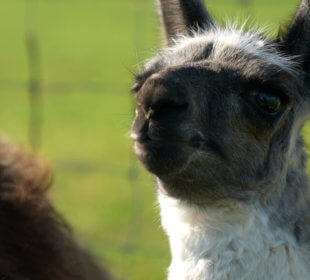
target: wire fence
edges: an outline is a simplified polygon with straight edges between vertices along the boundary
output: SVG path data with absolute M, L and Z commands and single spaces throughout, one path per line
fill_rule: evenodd
M 114 83 L 74 82 L 50 82 L 43 85 L 42 78 L 42 56 L 40 42 L 36 22 L 37 11 L 34 0 L 25 0 L 25 24 L 25 43 L 27 54 L 29 75 L 28 80 L 24 80 L 0 79 L 0 84 L 4 87 L 18 88 L 22 89 L 28 87 L 28 95 L 30 107 L 30 111 L 28 133 L 29 144 L 34 150 L 38 150 L 42 144 L 43 118 L 44 113 L 43 90 L 46 93 L 64 93 L 73 92 L 77 89 L 81 90 L 95 92 L 104 92 L 107 87 L 113 87 L 118 86 Z M 132 279 L 131 271 L 134 266 L 133 258 L 128 258 L 128 255 L 134 254 L 136 249 L 136 237 L 139 230 L 139 210 L 137 206 L 141 197 L 135 187 L 139 178 L 139 172 L 133 152 L 130 149 L 130 165 L 126 176 L 130 186 L 131 192 L 131 210 L 129 227 L 127 231 L 127 235 L 123 243 L 119 249 L 122 251 L 124 261 L 123 268 L 123 278 Z M 142 0 L 133 0 L 134 18 L 134 44 L 141 47 L 144 41 L 143 37 L 143 33 L 140 28 L 145 20 L 143 10 L 140 4 Z M 132 99 L 132 119 L 134 115 L 134 104 Z M 119 2 L 128 2 L 125 0 L 116 0 Z M 132 260 L 128 263 L 128 259 Z
M 41 145 L 44 105 L 42 99 L 43 92 L 48 93 L 63 93 L 74 92 L 78 89 L 87 92 L 87 91 L 104 93 L 107 88 L 123 85 L 127 87 L 127 83 L 121 81 L 116 83 L 110 82 L 89 82 L 77 81 L 73 82 L 67 81 L 56 82 L 52 81 L 43 83 L 42 76 L 42 55 L 38 31 L 38 27 L 36 22 L 37 14 L 35 0 L 25 0 L 24 17 L 24 42 L 27 53 L 28 65 L 28 79 L 10 79 L 0 77 L 0 89 L 8 89 L 6 88 L 21 89 L 28 88 L 30 108 L 29 127 L 29 143 L 34 149 L 38 149 Z M 145 35 L 141 28 L 146 21 L 142 3 L 145 0 L 131 0 L 134 11 L 133 23 L 134 29 L 134 44 L 136 49 L 141 48 L 146 40 Z M 134 167 L 130 167 L 128 174 L 128 180 L 131 181 L 133 186 L 138 175 L 137 171 Z M 239 5 L 246 8 L 252 5 L 252 0 L 238 0 Z M 113 2 L 128 3 L 130 0 L 113 0 Z M 134 110 L 134 104 L 132 104 L 132 117 Z M 136 61 L 137 65 L 140 62 Z
M 24 42 L 27 55 L 28 75 L 28 79 L 14 79 L 0 78 L 0 88 L 23 89 L 27 88 L 30 107 L 30 113 L 28 127 L 28 142 L 35 151 L 42 146 L 42 139 L 44 108 L 43 93 L 56 94 L 60 93 L 64 94 L 74 92 L 78 89 L 87 92 L 99 93 L 101 94 L 105 92 L 107 88 L 128 85 L 124 82 L 115 83 L 111 82 L 89 82 L 77 81 L 71 82 L 65 80 L 61 82 L 44 82 L 42 76 L 43 67 L 42 62 L 44 58 L 36 20 L 39 15 L 36 9 L 35 0 L 25 0 L 24 17 Z M 138 233 L 140 231 L 139 222 L 141 212 L 138 206 L 143 198 L 136 187 L 140 175 L 137 167 L 136 160 L 131 150 L 129 150 L 130 165 L 125 175 L 130 186 L 131 196 L 131 209 L 129 225 L 124 242 L 121 246 L 122 253 L 124 259 L 128 259 L 127 256 L 135 253 Z M 143 27 L 146 20 L 142 2 L 145 0 L 131 0 L 133 7 L 134 15 L 132 19 L 134 28 L 133 41 L 136 49 L 141 49 L 147 40 Z M 131 259 L 131 263 L 126 262 L 123 278 L 132 279 L 132 267 L 134 267 L 134 259 Z M 238 0 L 240 5 L 247 8 L 251 5 L 251 0 Z M 113 0 L 114 3 L 126 3 L 130 0 Z M 134 114 L 134 105 L 132 99 L 132 118 Z M 140 62 L 136 61 L 137 65 Z
M 70 82 L 66 81 L 58 82 L 50 82 L 43 85 L 42 76 L 42 56 L 40 42 L 36 20 L 37 14 L 35 0 L 25 0 L 24 16 L 25 20 L 24 27 L 25 25 L 25 43 L 27 54 L 29 74 L 28 80 L 0 79 L 0 88 L 16 88 L 21 89 L 28 87 L 30 110 L 28 134 L 29 143 L 35 150 L 41 147 L 44 105 L 42 98 L 43 91 L 46 93 L 67 93 L 76 91 L 77 89 L 85 91 L 98 92 L 102 93 L 108 88 L 114 87 L 123 84 L 123 86 L 127 86 L 127 84 L 120 82 L 116 83 L 100 82 Z M 135 32 L 134 33 L 134 44 L 136 49 L 140 48 L 144 45 L 145 37 L 143 31 L 141 33 L 141 28 L 146 21 L 143 9 L 141 9 L 143 0 L 129 0 L 132 2 L 134 9 L 134 14 L 133 23 Z M 252 0 L 237 0 L 238 4 L 244 8 L 247 8 L 252 5 Z M 113 2 L 126 3 L 129 1 L 127 0 L 113 0 Z M 129 175 L 130 179 L 136 176 Z M 137 65 L 140 61 L 136 61 Z

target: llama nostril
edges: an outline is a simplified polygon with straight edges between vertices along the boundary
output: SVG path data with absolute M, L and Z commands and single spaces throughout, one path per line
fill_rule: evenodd
M 189 104 L 182 100 L 164 99 L 162 100 L 158 100 L 160 101 L 156 104 L 154 105 L 158 108 L 170 108 L 175 109 L 175 108 L 179 109 L 183 109 L 187 107 L 188 105 Z
M 186 102 L 182 100 L 162 99 L 157 102 L 150 107 L 147 111 L 146 117 L 149 119 L 158 116 L 164 116 L 168 114 L 172 116 L 172 115 L 176 115 L 181 114 L 187 111 L 189 104 Z

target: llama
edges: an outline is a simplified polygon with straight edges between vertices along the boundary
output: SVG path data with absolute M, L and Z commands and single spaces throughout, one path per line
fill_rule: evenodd
M 135 152 L 143 166 L 156 176 L 159 203 L 163 227 L 169 238 L 172 256 L 172 260 L 168 273 L 169 280 L 300 280 L 310 279 L 310 209 L 307 177 L 305 171 L 306 157 L 300 132 L 310 113 L 310 0 L 303 0 L 291 24 L 281 30 L 275 39 L 268 39 L 262 32 L 220 26 L 214 22 L 201 0 L 160 0 L 158 3 L 165 47 L 146 63 L 142 71 L 137 76 L 133 89 L 137 103 L 136 116 L 131 129 Z
M 1 226 L 0 233 L 0 280 L 105 280 L 110 279 L 107 273 L 99 269 L 93 259 L 76 239 L 68 226 L 52 207 L 46 195 L 46 191 L 51 181 L 50 171 L 40 160 L 32 156 L 27 156 L 19 149 L 13 147 L 6 141 L 0 140 L 0 222 Z

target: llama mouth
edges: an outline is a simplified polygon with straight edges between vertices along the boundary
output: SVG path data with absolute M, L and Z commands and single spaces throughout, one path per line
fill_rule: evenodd
M 188 138 L 169 138 L 157 136 L 153 136 L 148 133 L 143 134 L 139 134 L 132 133 L 131 138 L 135 141 L 138 146 L 147 148 L 148 147 L 153 147 L 167 145 L 182 145 L 191 147 L 196 148 L 198 148 L 202 146 L 204 142 L 203 139 L 200 134 L 197 133 L 196 135 Z
M 181 140 L 158 140 L 144 139 L 142 140 L 136 140 L 134 144 L 134 149 L 137 157 L 147 170 L 156 175 L 165 174 L 173 172 L 182 168 L 186 160 L 193 151 L 193 147 L 192 149 L 189 141 Z
M 173 150 L 177 149 L 179 150 L 192 147 L 193 145 L 190 141 L 184 140 L 165 140 L 163 139 L 159 140 L 145 139 L 143 140 L 139 140 L 135 141 L 135 145 L 134 145 L 136 153 L 138 155 L 142 153 L 149 153 L 147 154 L 154 152 L 154 151 L 165 150 L 169 149 L 170 153 Z
M 137 140 L 136 142 L 139 146 L 147 148 L 154 148 L 158 147 L 159 148 L 162 146 L 171 146 L 175 145 L 182 146 L 186 146 L 194 148 L 199 148 L 202 144 L 201 142 L 193 141 L 185 139 L 163 139 L 157 140 L 149 139 L 146 139 L 142 140 Z
M 181 170 L 189 157 L 198 149 L 199 149 L 203 142 L 201 136 L 197 137 L 197 133 L 192 133 L 186 137 L 171 137 L 171 135 L 165 137 L 157 132 L 155 137 L 151 132 L 141 133 L 135 133 L 134 130 L 131 134 L 131 138 L 135 141 L 134 146 L 135 153 L 144 167 L 152 173 L 159 176 L 162 174 L 170 174 L 175 173 L 179 170 Z

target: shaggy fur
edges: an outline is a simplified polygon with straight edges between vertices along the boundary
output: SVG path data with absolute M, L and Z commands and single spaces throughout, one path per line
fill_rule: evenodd
M 136 117 L 132 126 L 132 137 L 135 141 L 135 152 L 146 169 L 156 175 L 163 226 L 169 237 L 172 255 L 172 261 L 169 271 L 169 280 L 267 280 L 272 279 L 301 280 L 308 279 L 310 274 L 310 209 L 308 180 L 305 171 L 306 157 L 303 148 L 303 142 L 300 132 L 310 113 L 309 67 L 310 55 L 310 0 L 303 0 L 291 24 L 276 38 L 271 40 L 258 31 L 237 30 L 231 27 L 221 27 L 214 23 L 200 0 L 160 0 L 163 31 L 166 36 L 165 48 L 147 62 L 144 68 L 137 77 L 134 87 L 137 103 Z
M 48 168 L 37 158 L 25 155 L 22 151 L 11 146 L 8 142 L 1 140 L 0 145 L 0 260 L 0 280 L 78 280 L 98 280 L 109 279 L 106 273 L 98 268 L 93 259 L 76 239 L 68 226 L 52 207 L 46 195 L 46 191 L 51 181 L 51 175 Z
M 220 207 L 197 207 L 172 198 L 160 193 L 159 198 L 163 226 L 169 237 L 172 255 L 173 259 L 169 269 L 169 279 L 174 280 L 262 280 L 295 280 L 308 279 L 310 271 L 310 253 L 306 246 L 299 243 L 293 235 L 279 228 L 270 228 L 269 214 L 259 205 L 254 204 L 246 205 L 232 201 Z

